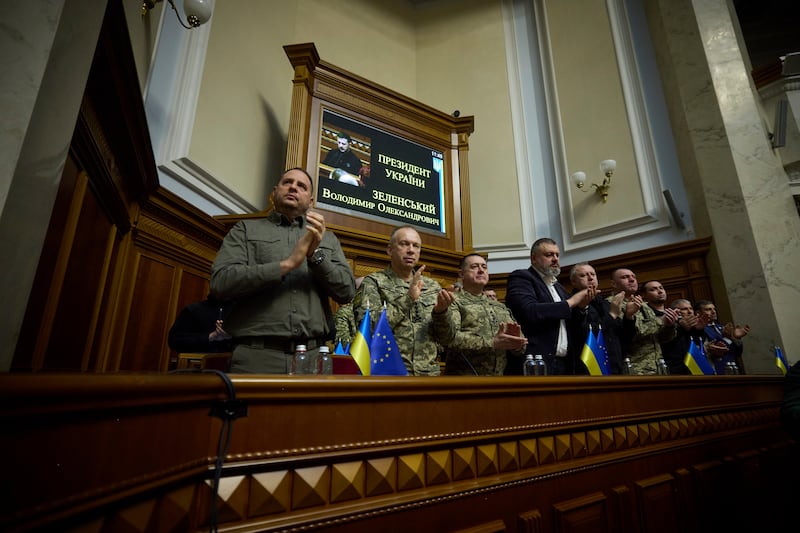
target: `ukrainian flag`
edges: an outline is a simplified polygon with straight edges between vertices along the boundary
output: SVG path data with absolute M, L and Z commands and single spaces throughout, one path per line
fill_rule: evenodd
M 582 361 L 588 369 L 590 374 L 594 376 L 603 375 L 608 375 L 609 371 L 607 357 L 607 351 L 601 329 L 596 336 L 590 326 L 586 341 L 580 357 Z
M 690 340 L 690 347 L 684 359 L 684 363 L 693 375 L 714 375 L 715 373 L 714 369 L 704 352 L 701 344 Z
M 370 329 L 371 327 L 369 306 L 366 311 L 355 337 L 350 346 L 350 353 L 360 370 L 362 375 L 366 376 L 370 375 L 370 350 L 367 339 L 371 339 Z
M 775 356 L 775 361 L 776 365 L 781 371 L 783 375 L 786 375 L 788 369 L 790 365 L 788 363 L 780 347 L 774 346 Z

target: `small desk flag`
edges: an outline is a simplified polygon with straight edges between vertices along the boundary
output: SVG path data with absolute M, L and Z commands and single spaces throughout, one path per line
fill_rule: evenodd
M 694 340 L 690 340 L 690 347 L 684 359 L 684 363 L 690 371 L 692 375 L 714 375 L 715 373 L 714 369 L 704 352 L 702 345 L 702 343 L 695 343 Z
M 347 355 L 347 351 L 343 346 L 341 342 L 341 340 L 338 340 L 334 352 L 335 355 Z
M 775 355 L 775 362 L 776 366 L 780 369 L 783 375 L 786 375 L 788 369 L 790 365 L 788 363 L 780 347 L 776 346 L 774 347 Z
M 581 353 L 581 359 L 588 369 L 590 374 L 594 376 L 609 374 L 607 349 L 606 348 L 604 338 L 602 334 L 602 329 L 599 329 L 596 337 L 590 326 L 585 344 Z
M 371 337 L 370 331 L 371 327 L 370 318 L 370 310 L 368 306 L 355 337 L 350 347 L 350 353 L 360 370 L 362 375 L 366 376 L 370 375 L 370 354 L 368 342 Z
M 407 376 L 408 374 L 388 320 L 386 310 L 385 304 L 373 334 L 370 346 L 371 366 L 371 375 L 384 375 Z

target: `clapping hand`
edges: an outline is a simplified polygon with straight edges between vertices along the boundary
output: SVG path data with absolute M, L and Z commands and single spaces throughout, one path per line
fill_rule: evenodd
M 524 349 L 527 344 L 527 339 L 522 335 L 520 325 L 514 321 L 510 323 L 501 323 L 497 332 L 493 340 L 493 345 L 495 349 L 510 350 L 515 351 Z

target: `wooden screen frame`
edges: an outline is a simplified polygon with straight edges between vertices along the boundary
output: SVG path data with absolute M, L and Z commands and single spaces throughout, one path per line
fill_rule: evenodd
M 297 166 L 308 169 L 318 169 L 320 161 L 320 136 L 323 112 L 327 110 L 410 142 L 441 151 L 444 155 L 443 210 L 447 222 L 444 233 L 422 227 L 418 228 L 424 235 L 425 246 L 451 251 L 472 251 L 472 245 L 468 161 L 468 137 L 474 130 L 474 117 L 455 117 L 432 108 L 321 60 L 313 43 L 283 46 L 288 58 L 294 69 L 292 104 L 287 147 L 286 168 Z M 387 240 L 394 228 L 405 224 L 401 222 L 382 221 L 328 209 L 324 205 L 316 207 L 324 214 L 329 227 L 374 235 Z M 315 179 L 315 199 L 319 185 Z

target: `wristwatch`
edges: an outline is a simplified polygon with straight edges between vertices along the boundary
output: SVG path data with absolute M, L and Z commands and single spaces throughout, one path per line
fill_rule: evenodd
M 325 259 L 325 252 L 321 248 L 317 248 L 309 259 L 310 263 L 315 266 L 321 264 Z

